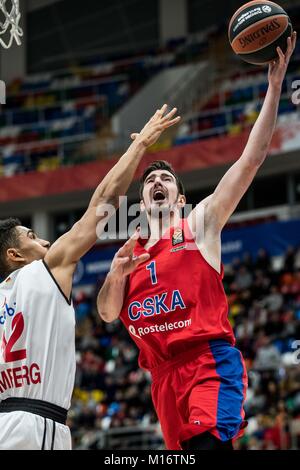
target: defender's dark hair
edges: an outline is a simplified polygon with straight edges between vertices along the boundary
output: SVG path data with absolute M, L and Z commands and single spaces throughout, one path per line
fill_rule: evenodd
M 143 190 L 144 186 L 144 183 L 148 175 L 152 172 L 156 170 L 165 170 L 169 172 L 175 177 L 179 194 L 184 195 L 185 195 L 185 192 L 184 187 L 181 181 L 175 172 L 175 171 L 171 165 L 168 162 L 161 160 L 157 161 L 155 161 L 145 169 L 140 181 L 140 187 L 139 191 L 140 199 L 142 199 Z
M 19 236 L 16 227 L 21 225 L 21 221 L 16 218 L 7 218 L 9 219 L 0 220 L 0 281 L 3 281 L 10 273 L 10 268 L 7 262 L 6 253 L 9 248 L 14 248 L 19 247 Z

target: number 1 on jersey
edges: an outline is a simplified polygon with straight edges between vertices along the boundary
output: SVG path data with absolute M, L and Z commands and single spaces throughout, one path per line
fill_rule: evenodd
M 157 262 L 153 261 L 151 263 L 146 266 L 146 269 L 150 271 L 150 275 L 152 284 L 154 285 L 158 283 L 157 279 L 156 270 L 156 263 Z

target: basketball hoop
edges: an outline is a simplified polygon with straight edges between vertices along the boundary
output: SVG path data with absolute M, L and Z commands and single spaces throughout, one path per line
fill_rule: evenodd
M 24 35 L 19 23 L 21 16 L 19 8 L 19 0 L 0 0 L 0 10 L 4 15 L 4 22 L 0 22 L 0 44 L 6 49 L 10 48 L 12 44 L 14 39 L 18 45 L 21 45 L 20 37 Z M 1 36 L 5 34 L 6 33 L 11 36 L 6 42 Z

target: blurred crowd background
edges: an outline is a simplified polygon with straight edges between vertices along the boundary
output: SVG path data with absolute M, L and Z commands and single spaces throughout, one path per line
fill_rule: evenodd
M 45 239 L 53 241 L 68 230 L 82 216 L 97 185 L 128 146 L 130 133 L 139 131 L 155 110 L 164 103 L 177 107 L 182 117 L 180 125 L 167 131 L 147 153 L 128 192 L 128 204 L 138 201 L 138 178 L 144 167 L 154 160 L 164 159 L 171 163 L 184 183 L 188 202 L 194 205 L 213 192 L 218 182 L 230 165 L 240 156 L 260 109 L 268 86 L 267 67 L 250 66 L 233 54 L 228 41 L 227 30 L 230 18 L 244 0 L 230 0 L 215 3 L 210 0 L 85 0 L 84 5 L 78 0 L 22 0 L 20 4 L 24 34 L 21 46 L 14 45 L 9 51 L 0 50 L 0 78 L 5 81 L 7 96 L 0 114 L 0 218 L 15 216 Z M 248 368 L 249 384 L 245 406 L 248 423 L 244 436 L 234 445 L 241 450 L 300 449 L 300 337 L 300 118 L 299 113 L 300 45 L 298 41 L 283 84 L 278 120 L 268 158 L 225 229 L 222 250 L 225 269 L 224 285 L 229 305 L 229 317 Z M 159 424 L 152 404 L 150 375 L 137 366 L 138 351 L 120 322 L 105 325 L 96 314 L 96 297 L 120 241 L 101 240 L 80 262 L 74 280 L 74 304 L 76 311 L 76 338 L 77 370 L 75 388 L 68 423 L 72 432 L 74 449 L 163 449 L 163 442 Z M 289 14 L 295 30 L 300 26 L 300 0 L 279 0 Z M 126 235 L 117 223 L 116 230 L 125 239 Z

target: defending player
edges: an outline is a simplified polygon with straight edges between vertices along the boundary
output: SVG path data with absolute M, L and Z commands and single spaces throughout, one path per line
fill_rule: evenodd
M 278 49 L 279 60 L 269 65 L 269 86 L 261 112 L 252 130 L 242 156 L 228 171 L 218 185 L 215 191 L 192 211 L 187 219 L 180 219 L 180 210 L 185 204 L 184 190 L 178 177 L 166 162 L 154 162 L 144 173 L 141 185 L 141 209 L 146 211 L 150 229 L 150 239 L 143 239 L 136 234 L 119 250 L 114 259 L 110 271 L 98 297 L 98 311 L 103 320 L 110 322 L 120 317 L 140 350 L 139 365 L 152 373 L 152 397 L 161 425 L 166 447 L 170 449 L 232 449 L 232 441 L 241 435 L 245 426 L 243 406 L 247 383 L 246 371 L 241 354 L 234 346 L 235 340 L 228 318 L 228 305 L 222 283 L 221 248 L 220 235 L 223 228 L 249 186 L 266 157 L 275 126 L 282 85 L 288 63 L 296 43 L 296 33 L 288 41 L 288 48 L 285 55 Z M 143 264 L 138 263 L 141 255 L 148 256 Z M 167 210 L 169 217 L 164 217 Z
M 84 215 L 72 228 L 51 246 L 48 241 L 40 239 L 32 230 L 21 226 L 21 222 L 16 219 L 8 219 L 0 222 L 0 277 L 4 280 L 0 285 L 0 449 L 71 449 L 70 429 L 65 425 L 74 384 L 75 366 L 75 316 L 71 298 L 72 278 L 77 262 L 97 241 L 96 228 L 99 236 L 108 219 L 98 214 L 104 214 L 103 205 L 110 203 L 116 208 L 121 195 L 125 194 L 146 148 L 154 143 L 165 129 L 177 123 L 180 118 L 175 116 L 176 108 L 164 116 L 167 108 L 165 104 L 150 120 L 126 152 L 98 186 Z

